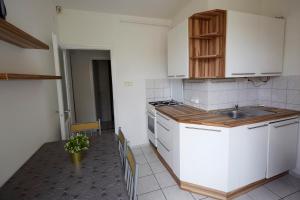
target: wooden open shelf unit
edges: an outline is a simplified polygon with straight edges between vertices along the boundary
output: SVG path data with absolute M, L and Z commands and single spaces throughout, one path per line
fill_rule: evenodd
M 7 73 L 0 73 L 0 80 L 52 80 L 59 79 L 63 78 L 61 76 L 45 75 L 29 74 L 23 74 Z
M 225 78 L 225 54 L 226 32 L 226 10 L 213 10 L 195 14 L 189 18 L 189 58 L 190 56 L 189 65 L 189 76 L 191 79 L 206 78 Z
M 0 18 L 0 40 L 13 44 L 22 48 L 33 49 L 49 49 L 49 46 L 27 33 L 8 22 Z

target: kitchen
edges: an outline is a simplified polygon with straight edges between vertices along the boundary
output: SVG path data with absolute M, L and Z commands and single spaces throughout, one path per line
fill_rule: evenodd
M 138 169 L 136 194 L 133 199 L 144 200 L 198 200 L 202 199 L 273 200 L 283 199 L 288 200 L 300 199 L 300 156 L 299 133 L 300 99 L 300 33 L 299 24 L 300 5 L 298 0 L 154 0 L 150 1 L 124 0 L 51 0 L 47 1 L 27 0 L 0 0 L 5 3 L 8 15 L 0 37 L 7 37 L 6 27 L 15 27 L 28 38 L 35 38 L 41 49 L 22 49 L 11 41 L 0 41 L 1 78 L 0 91 L 1 125 L 0 156 L 1 162 L 0 179 L 0 199 L 107 199 L 128 198 L 123 171 L 119 157 L 123 157 L 113 137 L 123 132 L 128 145 L 132 149 Z M 78 175 L 61 144 L 68 136 L 68 131 L 62 135 L 62 124 L 73 110 L 60 108 L 58 89 L 63 77 L 57 71 L 57 59 L 52 59 L 58 47 L 62 50 L 99 51 L 109 52 L 111 79 L 111 95 L 114 120 L 108 135 L 104 130 L 98 141 L 101 147 L 92 144 L 85 157 L 82 172 L 94 173 L 83 177 Z M 60 144 L 48 149 L 48 153 L 35 156 L 44 146 L 55 142 Z M 78 96 L 81 100 L 92 99 L 93 88 L 87 88 L 88 93 Z M 117 170 L 104 173 L 100 167 Z M 28 167 L 32 157 L 37 165 Z M 109 190 L 103 191 L 104 186 L 115 186 Z M 106 159 L 108 151 L 112 159 Z M 116 184 L 104 184 L 105 180 Z M 93 81 L 83 79 L 87 81 L 93 86 Z M 104 158 L 106 163 L 97 161 Z M 98 130 L 101 123 L 97 123 Z M 76 79 L 81 86 L 81 81 Z
M 148 131 L 148 138 L 162 162 L 181 189 L 220 199 L 232 199 L 285 175 L 289 172 L 295 176 L 299 176 L 298 140 L 299 128 L 299 111 L 294 110 L 293 105 L 280 104 L 280 97 L 285 99 L 285 103 L 295 101 L 291 96 L 296 83 L 293 78 L 280 77 L 283 72 L 284 30 L 284 18 L 273 18 L 234 11 L 212 10 L 195 14 L 180 24 L 172 28 L 168 33 L 168 80 L 146 80 Z M 277 90 L 281 91 L 286 90 L 284 95 L 278 96 Z M 250 47 L 245 50 L 244 46 Z

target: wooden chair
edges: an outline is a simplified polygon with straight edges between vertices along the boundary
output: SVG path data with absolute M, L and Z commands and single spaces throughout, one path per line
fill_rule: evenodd
M 128 193 L 129 197 L 130 200 L 136 200 L 137 198 L 137 191 L 138 173 L 138 166 L 135 159 L 134 155 L 130 147 L 128 145 L 126 153 L 125 168 L 125 179 Z
M 125 158 L 126 152 L 127 142 L 125 137 L 121 129 L 121 127 L 119 127 L 117 139 L 118 139 L 118 145 L 121 161 L 122 166 L 125 166 Z
M 91 136 L 92 135 L 96 132 L 100 135 L 101 135 L 101 123 L 100 118 L 99 120 L 95 122 L 91 122 L 81 123 L 72 124 L 70 129 L 71 131 L 71 136 L 75 135 L 79 133 L 79 134 L 83 134 L 88 135 L 89 132 Z

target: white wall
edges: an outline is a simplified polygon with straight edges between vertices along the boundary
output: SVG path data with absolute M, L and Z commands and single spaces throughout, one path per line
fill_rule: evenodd
M 0 140 L 0 187 L 38 148 L 45 142 L 57 140 L 60 136 L 59 131 L 58 116 L 56 112 L 58 108 L 57 104 L 56 81 L 0 81 L 0 125 L 1 129 Z M 29 0 L 10 0 L 6 2 L 8 15 L 7 20 L 12 23 L 40 39 L 51 47 L 51 32 L 55 30 L 56 21 L 55 16 L 55 7 L 51 1 Z M 23 49 L 0 41 L 0 72 L 28 73 L 45 74 L 54 74 L 53 59 L 52 50 L 33 50 Z
M 110 60 L 110 55 L 109 51 L 97 51 L 87 50 L 83 51 L 79 50 L 71 50 L 70 53 L 71 66 L 72 74 L 73 82 L 72 80 L 74 95 L 73 93 L 74 98 L 76 118 L 76 122 L 87 122 L 96 121 L 96 114 L 94 90 L 93 73 L 92 60 L 96 59 L 99 60 Z
M 121 126 L 124 130 L 126 137 L 130 140 L 132 145 L 142 144 L 147 142 L 146 127 L 146 117 L 145 112 L 146 102 L 145 79 L 160 79 L 166 77 L 167 67 L 166 54 L 167 50 L 166 39 L 166 35 L 170 21 L 137 17 L 123 16 L 92 12 L 64 9 L 62 13 L 58 17 L 59 32 L 61 41 L 67 46 L 80 46 L 84 48 L 105 49 L 111 49 L 112 70 L 114 101 L 116 127 Z

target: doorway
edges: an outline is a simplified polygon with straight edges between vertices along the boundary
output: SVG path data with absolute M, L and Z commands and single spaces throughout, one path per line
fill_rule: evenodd
M 96 121 L 100 118 L 102 130 L 109 130 L 114 129 L 115 125 L 114 108 L 112 80 L 112 75 L 110 55 L 110 50 L 89 50 L 74 49 L 68 50 L 69 54 L 70 66 L 72 85 L 72 89 L 74 117 L 74 123 L 83 123 Z
M 102 127 L 103 130 L 107 130 L 114 129 L 114 119 L 113 96 L 112 82 L 111 67 L 111 61 L 109 60 L 93 60 L 92 62 L 93 70 L 94 90 L 96 114 L 97 119 L 101 119 L 101 123 Z

